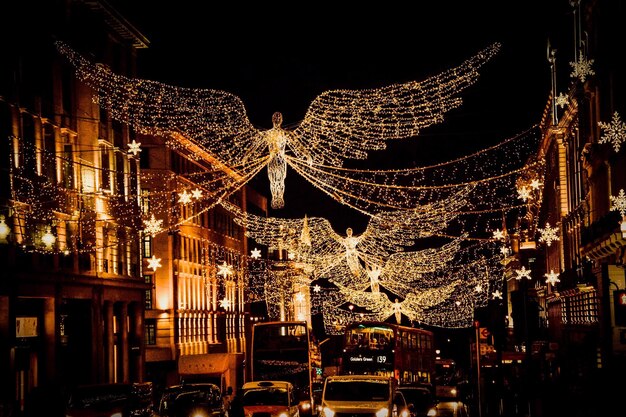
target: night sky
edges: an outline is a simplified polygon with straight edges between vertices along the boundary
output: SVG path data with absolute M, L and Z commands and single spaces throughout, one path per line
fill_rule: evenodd
M 324 90 L 371 88 L 414 80 L 419 81 L 457 65 L 494 42 L 502 43 L 501 52 L 482 68 L 479 80 L 462 94 L 464 105 L 448 113 L 443 124 L 424 129 L 419 137 L 392 142 L 385 151 L 373 152 L 366 163 L 357 163 L 362 168 L 404 168 L 444 161 L 479 150 L 516 135 L 540 121 L 550 90 L 550 69 L 546 56 L 548 38 L 557 50 L 557 69 L 563 83 L 569 82 L 569 61 L 573 60 L 573 10 L 567 0 L 510 2 L 488 1 L 384 2 L 374 7 L 358 2 L 336 2 L 332 4 L 293 2 L 287 7 L 267 4 L 250 7 L 237 2 L 199 2 L 185 1 L 163 2 L 109 0 L 151 41 L 150 49 L 139 51 L 139 76 L 178 86 L 227 90 L 241 97 L 253 124 L 261 128 L 270 128 L 272 112 L 283 112 L 285 126 L 294 125 L 302 119 L 310 102 Z M 287 208 L 271 211 L 270 215 L 280 217 L 322 216 L 328 218 L 339 233 L 349 226 L 358 233 L 366 221 L 361 214 L 330 200 L 288 168 L 285 198 Z M 269 197 L 265 168 L 250 184 Z

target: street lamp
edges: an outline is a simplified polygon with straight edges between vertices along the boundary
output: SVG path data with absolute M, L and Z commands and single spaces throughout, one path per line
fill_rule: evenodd
M 5 217 L 4 215 L 0 215 L 0 242 L 6 243 L 6 239 L 10 232 L 10 228 L 8 226 L 5 222 Z

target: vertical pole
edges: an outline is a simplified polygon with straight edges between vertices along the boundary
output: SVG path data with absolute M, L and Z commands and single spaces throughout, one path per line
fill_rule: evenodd
M 482 417 L 482 402 L 481 379 L 480 351 L 480 325 L 479 321 L 474 321 L 475 331 L 475 345 L 476 365 L 477 387 L 477 405 L 478 417 Z

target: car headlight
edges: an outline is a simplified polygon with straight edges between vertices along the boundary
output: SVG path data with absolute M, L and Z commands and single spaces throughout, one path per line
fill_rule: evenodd
M 376 412 L 376 417 L 388 417 L 389 415 L 389 409 L 385 407 L 384 407 L 380 409 Z
M 335 413 L 335 411 L 328 407 L 324 407 L 322 411 L 323 411 L 324 417 L 334 417 Z
M 427 413 L 427 416 L 430 417 L 435 417 L 437 415 L 437 411 L 436 408 L 430 408 Z
M 288 413 L 283 411 L 283 413 L 282 411 L 279 415 L 278 413 L 278 417 L 289 417 Z
M 299 404 L 299 405 L 302 410 L 309 410 L 311 407 L 311 403 L 308 401 L 304 401 Z

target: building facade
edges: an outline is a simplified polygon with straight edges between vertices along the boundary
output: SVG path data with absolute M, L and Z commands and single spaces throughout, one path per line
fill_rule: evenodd
M 533 381 L 558 383 L 571 393 L 580 390 L 591 398 L 597 394 L 610 399 L 615 387 L 610 381 L 615 381 L 626 370 L 626 322 L 621 318 L 626 304 L 625 289 L 626 222 L 623 192 L 626 187 L 626 136 L 622 116 L 626 110 L 625 90 L 626 68 L 617 58 L 617 51 L 623 49 L 626 33 L 621 22 L 626 16 L 625 2 L 591 1 L 570 2 L 570 20 L 561 42 L 548 50 L 548 61 L 552 76 L 552 92 L 541 121 L 542 141 L 534 158 L 545 161 L 542 194 L 514 223 L 512 262 L 508 268 L 508 317 L 512 317 L 508 350 L 527 350 Z M 515 271 L 523 266 L 532 270 L 531 279 L 516 280 Z M 575 48 L 570 50 L 572 36 L 575 40 Z
M 202 380 L 216 383 L 226 390 L 230 387 L 235 389 L 244 383 L 244 370 L 248 336 L 250 331 L 249 310 L 246 300 L 249 267 L 248 244 L 243 227 L 236 223 L 234 214 L 216 203 L 213 195 L 217 161 L 183 137 L 177 137 L 177 147 L 167 146 L 164 138 L 142 136 L 141 140 L 141 187 L 143 220 L 153 219 L 158 225 L 152 232 L 144 231 L 142 241 L 142 257 L 146 260 L 157 259 L 159 267 L 144 269 L 144 280 L 151 287 L 146 292 L 146 344 L 147 378 L 161 386 L 176 384 L 186 380 Z M 245 186 L 227 197 L 228 202 L 244 212 L 251 211 L 258 215 L 267 215 L 267 199 Z M 218 177 L 226 170 L 229 177 L 237 177 L 237 172 L 220 167 Z
M 1 415 L 24 410 L 32 393 L 45 388 L 55 391 L 60 399 L 64 389 L 80 384 L 143 381 L 145 372 L 144 323 L 144 296 L 147 286 L 143 280 L 140 245 L 138 158 L 126 152 L 134 134 L 122 125 L 114 122 L 91 99 L 92 93 L 74 77 L 73 70 L 56 51 L 54 40 L 61 39 L 125 74 L 133 75 L 137 50 L 148 46 L 147 39 L 104 1 L 20 1 L 8 12 L 20 33 L 2 40 L 4 49 L 0 90 L 0 168 L 0 306 L 0 391 Z

